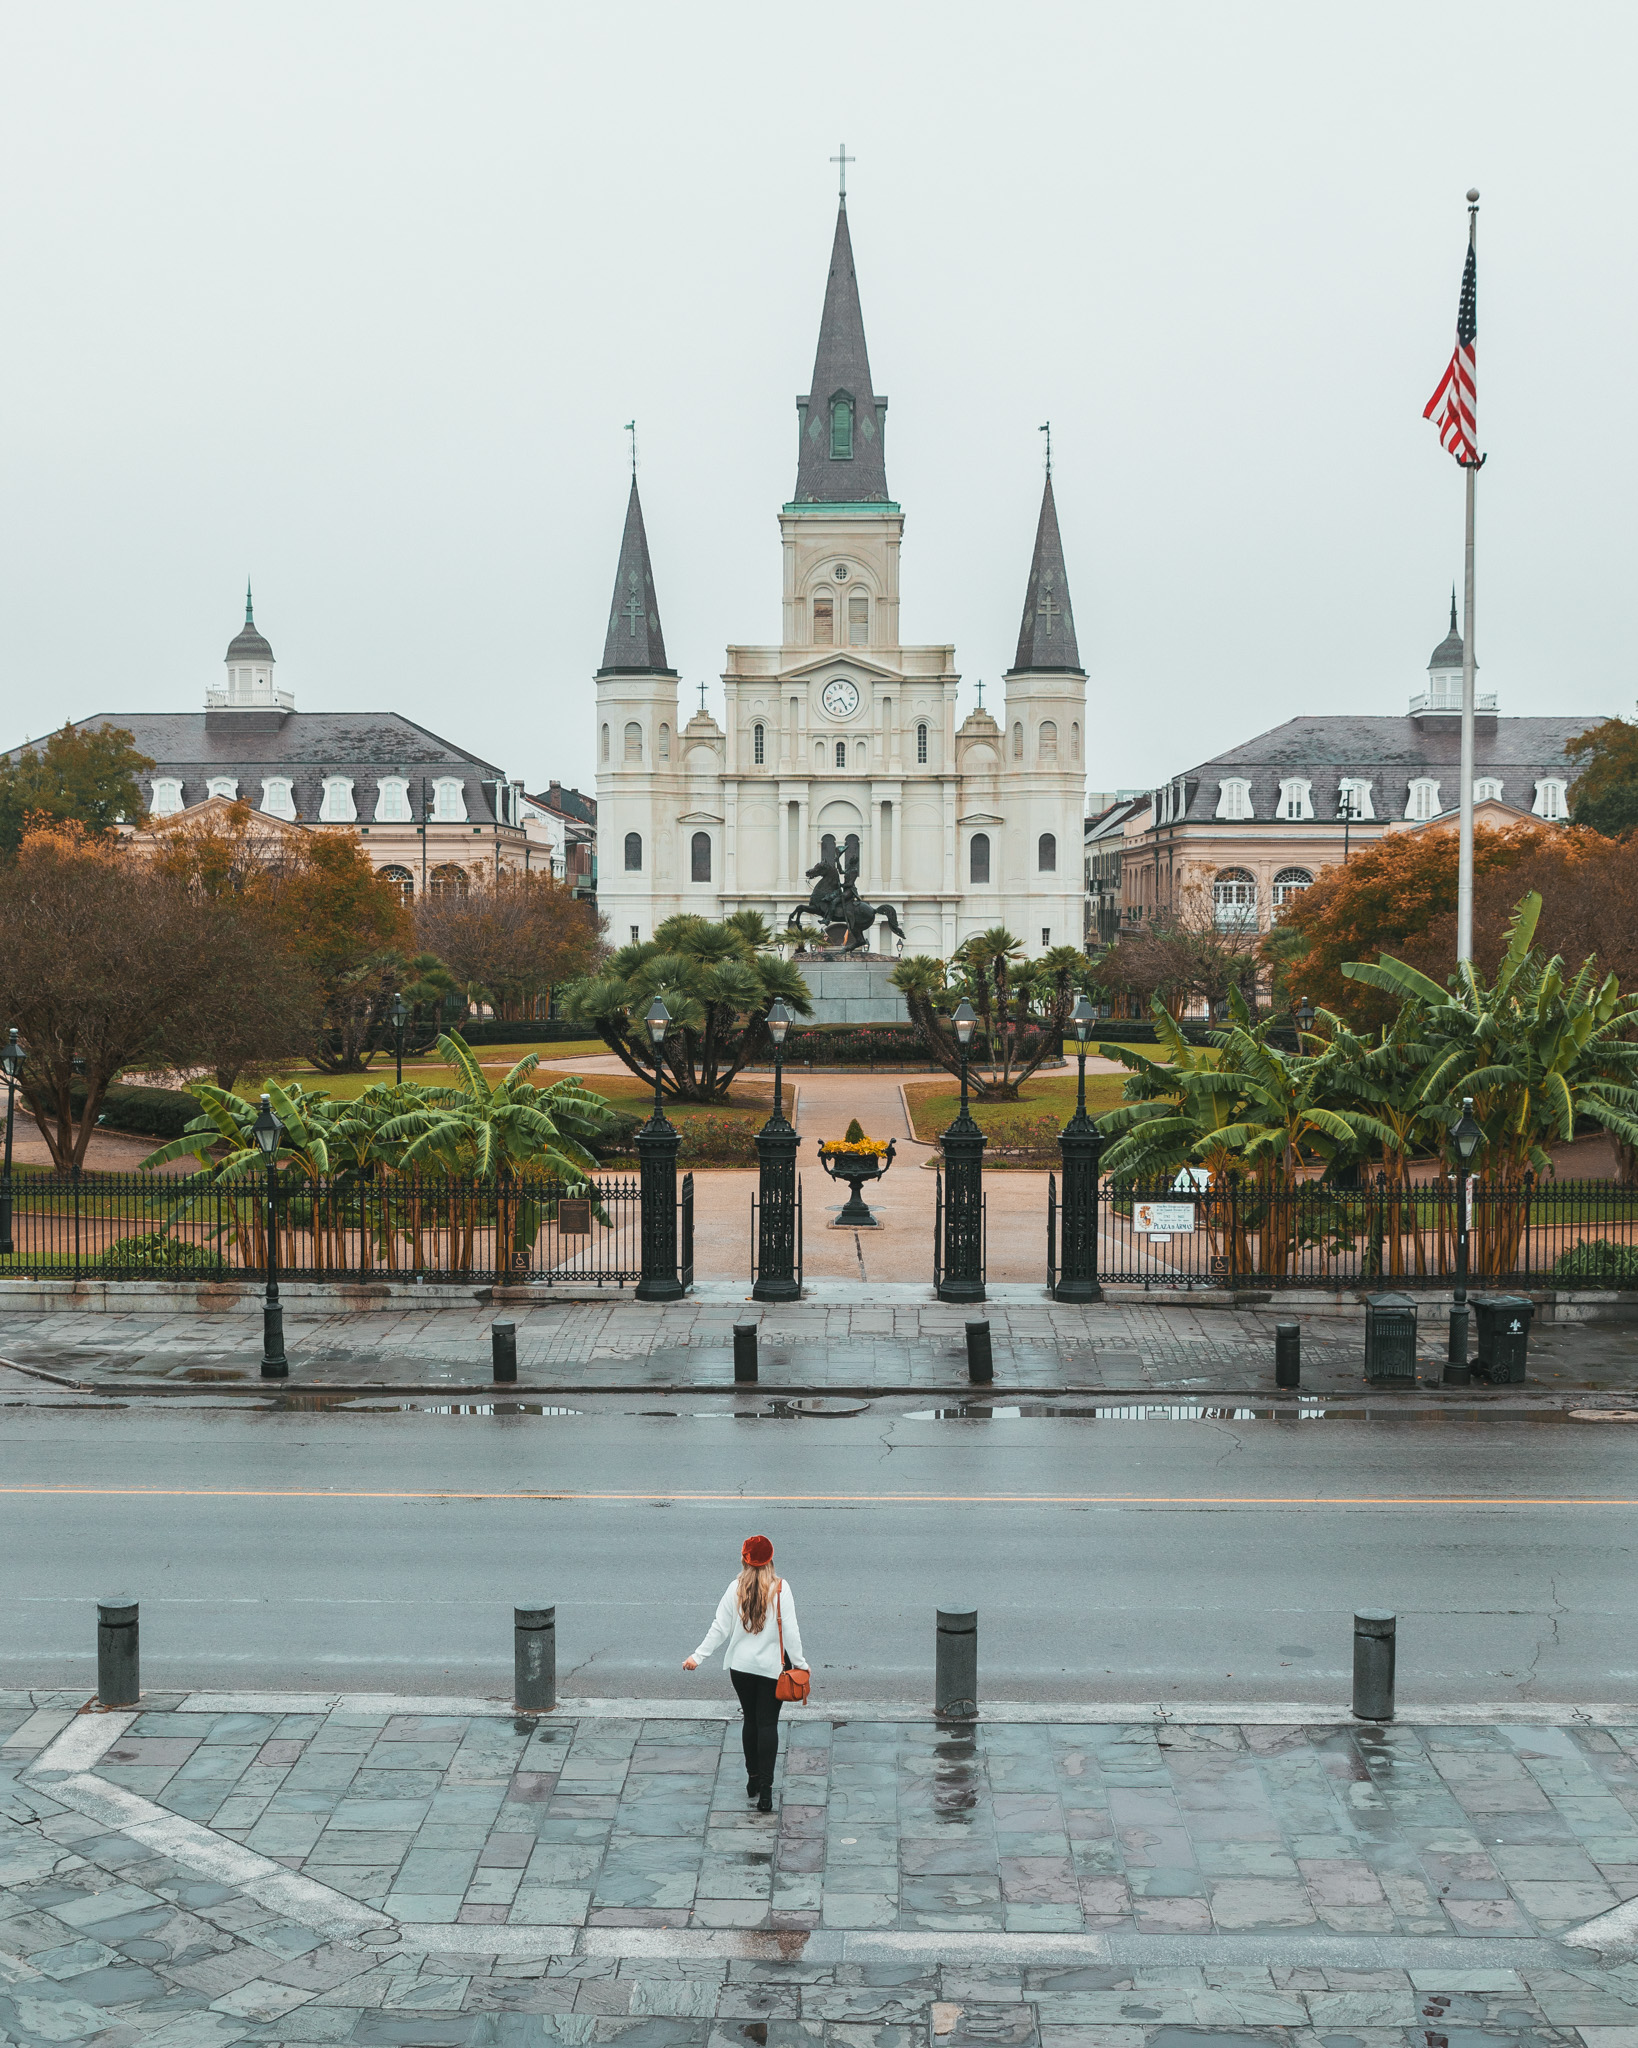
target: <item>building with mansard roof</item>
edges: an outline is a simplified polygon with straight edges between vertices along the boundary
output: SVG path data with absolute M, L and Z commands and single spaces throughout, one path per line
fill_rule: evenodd
M 831 849 L 855 871 L 859 896 L 895 907 L 908 951 L 948 954 L 968 935 L 1004 924 L 1034 953 L 1082 940 L 1081 849 L 1087 695 L 1049 470 L 1043 493 L 1014 664 L 1004 678 L 1001 718 L 982 708 L 956 723 L 958 674 L 952 645 L 904 646 L 899 637 L 901 506 L 890 496 L 884 455 L 888 400 L 874 391 L 844 198 L 838 213 L 812 378 L 798 402 L 798 467 L 792 497 L 778 512 L 782 552 L 782 632 L 778 646 L 729 645 L 723 675 L 725 723 L 700 710 L 680 721 L 677 674 L 667 661 L 657 589 L 635 476 L 630 491 L 603 657 L 595 678 L 600 903 L 613 943 L 648 937 L 669 914 L 759 911 L 781 928 L 812 890 L 804 873 Z

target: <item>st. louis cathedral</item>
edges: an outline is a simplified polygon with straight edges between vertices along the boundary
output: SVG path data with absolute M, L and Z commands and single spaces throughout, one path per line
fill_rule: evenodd
M 614 944 L 651 937 L 658 922 L 681 910 L 714 917 L 754 908 L 780 927 L 811 892 L 806 872 L 827 856 L 854 875 L 858 897 L 895 908 L 907 951 L 948 955 L 970 933 L 1005 924 L 1032 952 L 1082 941 L 1081 855 L 1087 695 L 1048 467 L 1014 664 L 1005 676 L 1003 722 L 981 708 L 956 725 L 957 673 L 953 646 L 899 643 L 899 562 L 904 513 L 889 493 L 884 453 L 888 401 L 873 389 L 844 197 L 838 214 L 811 386 L 800 400 L 796 487 L 779 514 L 783 551 L 782 644 L 728 647 L 723 676 L 726 730 L 703 709 L 678 726 L 678 674 L 668 665 L 642 507 L 633 477 L 602 663 L 596 675 L 600 863 L 599 896 Z M 866 943 L 897 950 L 886 921 Z

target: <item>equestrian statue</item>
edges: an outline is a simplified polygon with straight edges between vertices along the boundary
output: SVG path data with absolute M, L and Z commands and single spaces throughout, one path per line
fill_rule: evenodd
M 869 951 L 869 938 L 877 921 L 884 921 L 901 942 L 905 937 L 892 904 L 873 905 L 860 899 L 856 885 L 856 869 L 850 864 L 845 872 L 837 857 L 821 853 L 820 859 L 804 876 L 815 884 L 807 903 L 795 907 L 786 928 L 805 932 L 804 917 L 813 916 L 822 930 L 836 923 L 845 926 L 847 934 L 844 953 Z

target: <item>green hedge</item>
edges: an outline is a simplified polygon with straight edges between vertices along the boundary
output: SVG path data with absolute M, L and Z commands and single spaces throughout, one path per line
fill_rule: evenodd
M 1560 1257 L 1553 1267 L 1551 1277 L 1556 1282 L 1595 1287 L 1623 1288 L 1638 1287 L 1638 1247 L 1601 1238 L 1577 1246 Z
M 601 1033 L 593 1026 L 582 1023 L 528 1020 L 458 1020 L 444 1028 L 460 1035 L 468 1045 L 520 1044 L 527 1045 L 550 1042 L 600 1039 Z
M 108 1088 L 99 1109 L 99 1129 L 165 1140 L 182 1136 L 187 1126 L 200 1112 L 200 1103 L 189 1093 L 158 1088 L 113 1084 Z M 70 1091 L 76 1121 L 82 1115 L 88 1092 L 77 1082 Z

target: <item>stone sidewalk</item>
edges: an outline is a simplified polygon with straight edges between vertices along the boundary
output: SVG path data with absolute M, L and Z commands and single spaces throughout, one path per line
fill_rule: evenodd
M 610 1711 L 536 1719 L 406 1700 L 343 1704 L 156 1695 L 139 1714 L 75 1714 L 77 1701 L 0 1695 L 0 2039 L 34 2048 L 227 2048 L 233 2041 L 373 2043 L 386 2048 L 529 2048 L 549 2042 L 664 2048 L 1218 2048 L 1265 2042 L 1288 2048 L 1631 2048 L 1638 2035 L 1638 1966 L 1562 1938 L 1638 1890 L 1638 1728 L 1200 1724 L 936 1725 L 809 1711 L 789 1728 L 774 1815 L 748 1809 L 735 1728 L 720 1720 Z
M 1358 1317 L 1280 1307 L 1209 1309 L 1124 1302 L 1075 1308 L 1019 1289 L 970 1310 L 913 1298 L 811 1300 L 782 1307 L 696 1296 L 658 1309 L 625 1297 L 498 1309 L 480 1306 L 325 1314 L 291 1306 L 284 1319 L 291 1389 L 465 1391 L 491 1387 L 489 1325 L 501 1314 L 516 1322 L 520 1392 L 577 1393 L 724 1388 L 732 1383 L 732 1326 L 743 1320 L 759 1325 L 761 1387 L 794 1394 L 968 1392 L 964 1324 L 980 1316 L 991 1325 L 996 1389 L 1024 1392 L 1255 1394 L 1273 1390 L 1274 1324 L 1293 1315 L 1303 1330 L 1303 1390 L 1329 1396 L 1363 1393 L 1363 1324 Z M 196 1385 L 259 1389 L 260 1319 L 233 1315 L 0 1313 L 0 1361 L 80 1385 L 135 1391 Z M 1443 1361 L 1444 1321 L 1436 1311 L 1420 1319 L 1420 1390 L 1437 1398 L 1495 1402 L 1585 1392 L 1638 1393 L 1638 1327 L 1550 1323 L 1532 1335 L 1530 1378 L 1524 1386 L 1437 1391 Z

